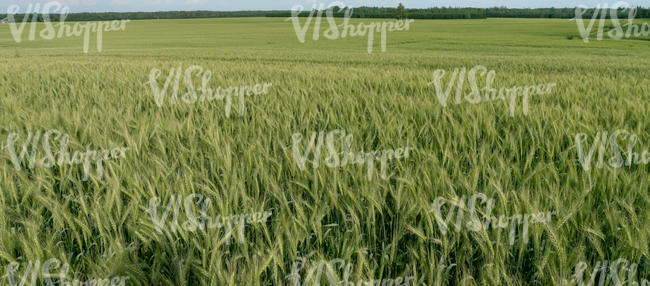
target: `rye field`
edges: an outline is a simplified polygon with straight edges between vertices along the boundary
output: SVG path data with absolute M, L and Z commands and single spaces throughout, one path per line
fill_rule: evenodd
M 371 54 L 367 50 L 368 37 L 313 40 L 313 25 L 307 30 L 305 43 L 299 41 L 291 21 L 280 18 L 160 20 L 129 21 L 124 31 L 105 32 L 101 53 L 91 35 L 89 53 L 83 53 L 83 37 L 27 40 L 29 24 L 20 43 L 16 43 L 7 24 L 0 24 L 0 258 L 1 285 L 68 285 L 61 281 L 87 281 L 97 278 L 122 277 L 126 285 L 515 285 L 590 285 L 641 284 L 650 277 L 650 169 L 642 153 L 650 148 L 650 42 L 647 37 L 583 42 L 574 21 L 543 19 L 416 20 L 408 30 L 386 33 L 386 52 L 382 52 L 378 33 Z M 477 104 L 457 97 L 452 75 L 458 80 L 464 76 L 463 94 L 473 91 L 466 76 L 477 66 L 486 67 L 475 74 L 481 89 L 493 74 L 493 87 L 546 86 L 547 92 L 524 98 L 482 100 Z M 188 91 L 184 73 L 190 67 L 198 67 L 190 76 L 200 98 L 201 69 L 216 97 L 217 87 L 241 87 L 221 99 L 202 98 L 186 104 L 181 98 Z M 616 164 L 616 141 L 626 153 L 633 133 L 639 137 L 632 149 L 641 156 L 638 164 Z M 452 88 L 444 106 L 434 78 L 446 70 L 441 85 Z M 48 266 L 54 276 L 29 274 L 51 258 L 58 262 Z M 176 105 L 170 101 L 176 75 L 180 80 Z M 627 272 L 610 265 L 618 259 L 629 261 Z M 258 85 L 257 91 L 242 97 L 242 87 Z M 576 145 L 578 134 L 586 134 L 583 148 Z M 591 165 L 580 158 L 592 150 Z M 607 261 L 613 270 L 596 272 Z M 375 19 L 352 19 L 352 23 L 379 21 Z M 160 96 L 167 79 L 167 97 Z M 96 154 L 105 158 L 87 163 Z

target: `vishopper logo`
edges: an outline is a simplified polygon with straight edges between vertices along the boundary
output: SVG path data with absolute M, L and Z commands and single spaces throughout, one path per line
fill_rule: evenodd
M 555 212 L 543 212 L 528 214 L 519 214 L 511 216 L 506 216 L 502 215 L 498 218 L 491 215 L 495 204 L 495 199 L 489 199 L 485 194 L 479 193 L 471 196 L 468 203 L 466 194 L 459 198 L 457 197 L 452 200 L 441 197 L 436 198 L 434 202 L 431 206 L 431 212 L 433 212 L 437 223 L 442 234 L 445 235 L 449 232 L 450 226 L 454 220 L 454 211 L 456 211 L 455 222 L 453 225 L 457 233 L 465 228 L 469 231 L 476 232 L 492 229 L 506 229 L 510 224 L 509 244 L 514 246 L 516 234 L 516 226 L 523 224 L 520 234 L 520 239 L 526 245 L 529 240 L 529 225 L 537 223 L 550 223 Z M 443 206 L 449 202 L 446 216 L 443 215 Z M 466 212 L 468 215 L 468 220 L 465 224 L 464 220 Z M 484 209 L 479 208 L 481 203 L 485 205 Z
M 83 180 L 87 181 L 89 177 L 91 162 L 94 161 L 96 168 L 96 175 L 100 181 L 103 177 L 103 162 L 112 159 L 126 158 L 126 151 L 131 148 L 115 148 L 111 150 L 92 150 L 88 147 L 85 152 L 76 151 L 72 154 L 68 152 L 69 135 L 56 130 L 50 130 L 43 133 L 39 131 L 34 132 L 30 131 L 24 141 L 21 149 L 17 150 L 16 145 L 21 137 L 19 133 L 12 133 L 8 135 L 6 148 L 8 149 L 10 160 L 16 170 L 21 171 L 23 167 L 24 160 L 29 154 L 27 168 L 32 169 L 38 166 L 45 168 L 60 167 L 83 164 L 84 175 Z M 52 151 L 53 149 L 52 140 L 59 140 L 59 145 L 58 154 Z M 44 156 L 39 159 L 37 155 L 39 148 L 39 143 L 42 143 Z
M 289 286 L 304 286 L 321 285 L 324 273 L 328 285 L 358 286 L 365 285 L 398 286 L 404 286 L 417 285 L 414 276 L 365 280 L 351 281 L 351 276 L 353 272 L 354 265 L 339 258 L 328 261 L 323 259 L 315 260 L 309 260 L 309 257 L 303 257 L 293 263 L 291 269 L 291 274 L 285 277 L 289 282 Z M 337 272 L 343 271 L 342 279 L 336 278 L 340 276 Z M 304 269 L 304 280 L 301 273 Z
M 607 19 L 607 13 L 609 12 L 613 27 L 607 34 L 611 39 L 618 40 L 626 38 L 646 36 L 650 35 L 650 26 L 647 22 L 640 25 L 634 23 L 638 9 L 632 7 L 626 2 L 621 1 L 616 3 L 610 8 L 608 8 L 608 4 L 601 5 L 599 4 L 593 11 L 592 17 L 588 25 L 586 27 L 582 16 L 591 9 L 585 6 L 577 7 L 575 11 L 575 18 L 571 21 L 575 20 L 577 24 L 580 34 L 584 42 L 588 43 L 591 36 L 591 32 L 598 17 L 600 15 L 599 24 L 597 34 L 597 40 L 601 41 L 603 38 L 605 26 Z M 618 18 L 618 13 L 621 8 L 623 12 L 628 12 L 627 24 L 622 25 Z M 627 26 L 626 30 L 622 27 Z
M 110 278 L 95 278 L 86 280 L 70 279 L 68 273 L 70 270 L 70 265 L 67 263 L 63 264 L 59 259 L 53 258 L 47 260 L 41 264 L 41 260 L 31 261 L 25 263 L 11 262 L 6 267 L 6 276 L 10 286 L 39 285 L 46 285 L 51 286 L 55 285 L 70 286 L 85 285 L 124 286 L 130 277 L 124 276 L 118 276 Z M 18 273 L 22 271 L 22 275 Z
M 524 87 L 516 86 L 510 88 L 502 87 L 498 90 L 492 87 L 495 79 L 496 72 L 480 65 L 474 67 L 468 71 L 464 66 L 462 69 L 455 68 L 449 79 L 448 85 L 445 87 L 442 82 L 448 71 L 441 69 L 434 71 L 433 76 L 433 81 L 429 83 L 429 86 L 434 85 L 438 100 L 443 107 L 447 107 L 449 98 L 454 87 L 456 88 L 454 104 L 458 105 L 462 103 L 463 99 L 472 104 L 477 104 L 483 102 L 502 100 L 503 101 L 509 101 L 510 107 L 510 116 L 514 118 L 517 98 L 522 96 L 522 106 L 524 115 L 528 115 L 529 109 L 529 97 L 536 95 L 546 95 L 551 94 L 553 88 L 556 84 L 552 83 L 537 85 L 532 85 Z M 471 92 L 464 95 L 464 85 L 466 76 L 468 80 Z M 478 81 L 479 77 L 485 77 L 485 87 L 480 90 Z
M 368 180 L 372 180 L 375 168 L 375 161 L 381 162 L 380 169 L 380 175 L 383 180 L 388 179 L 387 168 L 387 162 L 396 159 L 407 159 L 415 148 L 407 147 L 394 150 L 390 149 L 366 152 L 362 151 L 356 152 L 352 151 L 353 138 L 353 134 L 348 134 L 343 130 L 334 130 L 326 134 L 325 132 L 313 132 L 305 149 L 301 152 L 300 147 L 304 136 L 300 133 L 293 134 L 292 139 L 293 156 L 300 170 L 305 171 L 308 158 L 313 151 L 313 161 L 312 165 L 314 169 L 318 169 L 321 163 L 323 143 L 325 144 L 329 155 L 325 157 L 324 164 L 328 167 L 332 168 L 343 167 L 349 164 L 362 166 L 367 164 L 367 174 Z M 336 147 L 342 145 L 342 150 Z
M 149 75 L 149 82 L 156 104 L 160 107 L 162 107 L 170 87 L 173 81 L 173 86 L 171 92 L 171 104 L 177 104 L 179 101 L 178 96 L 181 89 L 181 76 L 183 79 L 183 83 L 186 90 L 181 99 L 187 104 L 193 104 L 197 102 L 201 102 L 219 100 L 225 100 L 225 114 L 229 119 L 232 106 L 233 96 L 238 96 L 238 111 L 241 116 L 245 113 L 245 96 L 260 95 L 268 94 L 270 88 L 273 84 L 269 83 L 223 88 L 218 86 L 214 89 L 210 87 L 210 81 L 212 78 L 212 71 L 203 69 L 202 67 L 194 65 L 187 68 L 184 72 L 182 67 L 172 68 L 169 72 L 165 81 L 161 89 L 158 79 L 162 74 L 161 69 L 152 69 Z M 201 82 L 201 87 L 197 89 L 193 82 L 194 76 L 200 76 Z M 201 92 L 200 97 L 197 91 Z
M 599 285 L 597 286 L 613 285 L 620 286 L 624 285 L 635 286 L 650 286 L 650 281 L 643 279 L 639 280 L 638 268 L 638 264 L 632 263 L 628 260 L 623 258 L 620 258 L 611 262 L 607 260 L 596 262 L 595 266 L 589 277 L 585 275 L 589 268 L 589 266 L 586 262 L 580 261 L 575 267 L 575 271 L 574 275 L 576 284 L 579 286 L 592 286 Z M 611 284 L 606 283 L 611 279 Z
M 162 200 L 158 197 L 152 198 L 149 203 L 149 210 L 153 224 L 157 232 L 161 234 L 167 227 L 168 218 L 172 220 L 169 225 L 171 232 L 175 232 L 180 228 L 188 232 L 205 231 L 215 229 L 225 228 L 226 244 L 229 244 L 236 228 L 240 244 L 244 242 L 246 224 L 265 224 L 272 214 L 272 211 L 258 212 L 250 214 L 231 215 L 223 217 L 219 216 L 213 218 L 208 215 L 212 209 L 212 202 L 210 198 L 205 198 L 199 194 L 191 194 L 183 199 L 180 195 L 171 197 L 163 213 L 158 213 L 158 208 L 161 204 Z M 185 217 L 184 221 L 179 222 L 179 217 L 184 213 Z M 181 207 L 185 207 L 182 213 Z M 198 209 L 200 214 L 195 213 Z
M 29 33 L 29 40 L 34 42 L 36 35 L 36 29 L 39 16 L 43 16 L 45 28 L 38 34 L 43 40 L 51 40 L 55 38 L 72 37 L 79 37 L 83 35 L 83 41 L 84 45 L 83 49 L 84 53 L 88 53 L 89 49 L 91 32 L 96 34 L 96 43 L 98 52 L 102 52 L 103 42 L 103 32 L 116 31 L 124 31 L 129 20 L 93 22 L 88 22 L 84 24 L 78 22 L 73 25 L 64 23 L 70 10 L 67 6 L 63 7 L 62 4 L 56 1 L 46 3 L 41 9 L 40 3 L 30 4 L 25 12 L 21 24 L 15 23 L 15 15 L 20 12 L 20 6 L 16 5 L 10 5 L 7 10 L 7 17 L 12 35 L 16 43 L 21 43 L 24 30 L 30 17 L 32 18 Z M 60 12 L 58 24 L 54 25 L 50 22 L 50 11 L 55 12 Z
M 374 44 L 375 33 L 380 33 L 381 37 L 381 48 L 382 52 L 386 52 L 387 38 L 387 32 L 410 30 L 410 24 L 416 20 L 399 20 L 393 21 L 375 22 L 368 24 L 360 23 L 356 26 L 349 24 L 354 9 L 348 7 L 342 2 L 337 1 L 329 4 L 325 13 L 329 27 L 322 35 L 326 38 L 332 40 L 349 37 L 359 37 L 368 36 L 368 54 L 372 53 Z M 291 20 L 298 39 L 300 43 L 305 43 L 305 37 L 316 13 L 316 18 L 314 26 L 312 39 L 315 41 L 319 40 L 323 13 L 325 6 L 321 3 L 318 10 L 316 10 L 316 4 L 314 4 L 305 23 L 301 26 L 299 14 L 305 9 L 302 5 L 297 5 L 292 8 L 292 17 L 286 20 Z M 333 10 L 336 6 L 345 9 L 344 15 L 343 24 L 337 24 L 335 19 Z
M 650 161 L 650 153 L 647 149 L 640 153 L 636 146 L 640 140 L 638 136 L 625 130 L 617 130 L 610 135 L 607 131 L 599 131 L 593 139 L 593 143 L 589 147 L 589 136 L 585 133 L 580 133 L 575 136 L 575 147 L 577 151 L 579 161 L 585 171 L 590 171 L 593 165 L 592 162 L 594 154 L 598 149 L 598 155 L 596 168 L 600 169 L 605 166 L 605 156 L 607 147 L 611 148 L 612 156 L 606 162 L 609 166 L 616 169 L 624 167 L 629 167 L 633 165 L 647 165 Z M 622 153 L 618 143 L 627 141 L 625 149 L 627 152 Z M 585 149 L 585 142 L 587 144 Z

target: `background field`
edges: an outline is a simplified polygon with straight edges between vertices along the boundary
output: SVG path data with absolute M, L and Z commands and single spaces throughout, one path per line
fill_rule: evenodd
M 625 129 L 642 137 L 638 150 L 650 150 L 650 42 L 645 40 L 593 41 L 586 45 L 578 36 L 575 21 L 542 19 L 418 20 L 409 31 L 388 33 L 388 52 L 366 53 L 366 38 L 311 41 L 299 44 L 290 22 L 279 19 L 250 18 L 143 21 L 130 22 L 125 32 L 104 33 L 104 52 L 82 54 L 82 38 L 14 43 L 7 25 L 0 25 L 0 139 L 3 146 L 9 133 L 55 129 L 71 134 L 71 148 L 126 146 L 131 148 L 125 159 L 109 163 L 105 180 L 83 182 L 80 167 L 15 171 L 11 165 L 6 147 L 0 154 L 0 266 L 15 261 L 57 258 L 69 263 L 81 278 L 127 275 L 133 285 L 288 285 L 291 264 L 302 256 L 345 260 L 355 265 L 352 281 L 414 275 L 425 285 L 572 285 L 573 267 L 580 261 L 615 260 L 622 257 L 639 264 L 639 277 L 650 278 L 649 166 L 645 165 L 619 169 L 605 168 L 585 172 L 580 166 L 574 144 L 574 134 Z M 274 82 L 269 95 L 248 98 L 245 116 L 226 118 L 222 102 L 157 106 L 147 83 L 150 70 L 199 65 L 214 72 L 213 85 L 229 86 Z M 390 162 L 391 179 L 367 181 L 364 169 L 355 166 L 299 170 L 289 149 L 292 134 L 341 129 L 354 136 L 354 149 L 367 151 L 412 146 L 417 150 L 411 159 Z M 429 209 L 435 198 L 468 195 L 483 193 L 497 201 L 493 215 L 557 211 L 552 223 L 530 227 L 530 244 L 508 245 L 505 231 L 464 232 L 442 235 Z M 557 82 L 554 94 L 532 98 L 530 115 L 523 116 L 520 106 L 512 118 L 504 102 L 452 105 L 443 109 L 429 84 L 435 69 L 470 68 L 479 64 L 496 71 L 495 87 Z M 195 193 L 209 196 L 216 203 L 211 216 L 274 211 L 267 225 L 248 226 L 244 243 L 225 244 L 223 231 L 156 233 L 147 209 L 151 198 Z

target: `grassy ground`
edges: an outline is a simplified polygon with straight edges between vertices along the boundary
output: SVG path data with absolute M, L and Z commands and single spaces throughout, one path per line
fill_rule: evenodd
M 584 41 L 567 37 L 578 34 L 576 24 L 567 20 L 515 19 L 416 21 L 409 31 L 389 33 L 387 52 L 366 53 L 366 38 L 311 41 L 299 44 L 290 21 L 257 18 L 144 21 L 129 22 L 126 31 L 105 33 L 103 52 L 82 53 L 82 38 L 14 42 L 6 25 L 0 26 L 0 134 L 3 146 L 10 133 L 55 129 L 70 134 L 71 148 L 129 147 L 126 158 L 106 163 L 105 179 L 85 181 L 80 167 L 13 169 L 7 147 L 0 154 L 0 265 L 55 258 L 70 264 L 78 278 L 130 276 L 129 285 L 289 285 L 292 264 L 305 256 L 327 260 L 340 258 L 354 265 L 353 281 L 414 275 L 425 285 L 573 285 L 574 266 L 581 260 L 593 267 L 597 261 L 625 258 L 639 264 L 639 277 L 650 278 L 650 233 L 648 165 L 583 171 L 573 144 L 575 134 L 625 129 L 641 136 L 640 150 L 650 149 L 650 51 L 647 40 Z M 390 178 L 368 180 L 364 169 L 353 166 L 299 170 L 290 148 L 292 134 L 339 129 L 354 135 L 353 149 L 370 151 L 410 146 L 417 149 L 409 159 L 390 162 Z M 193 65 L 213 70 L 212 85 L 231 86 L 273 82 L 269 94 L 246 99 L 247 109 L 244 116 L 225 116 L 223 102 L 156 106 L 148 81 L 153 67 L 166 72 L 173 67 Z M 530 243 L 508 244 L 506 231 L 451 232 L 444 236 L 429 209 L 436 197 L 450 197 L 482 193 L 495 200 L 494 215 L 557 211 L 554 221 L 530 227 Z M 532 98 L 528 117 L 519 108 L 511 118 L 505 102 L 441 106 L 430 83 L 435 69 L 470 68 L 479 64 L 496 71 L 495 87 L 558 83 L 552 94 Z M 175 195 L 186 196 L 196 192 L 212 199 L 211 216 L 273 211 L 268 223 L 247 226 L 245 236 L 226 244 L 224 230 L 157 232 L 148 211 L 151 198 L 160 197 L 166 203 Z

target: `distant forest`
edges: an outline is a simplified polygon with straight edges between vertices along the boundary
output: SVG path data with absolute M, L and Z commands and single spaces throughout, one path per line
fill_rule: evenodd
M 512 9 L 504 7 L 495 7 L 491 8 L 439 8 L 417 9 L 405 9 L 407 18 L 412 19 L 473 19 L 496 18 L 557 18 L 568 19 L 575 18 L 575 8 L 549 8 L 527 9 Z M 353 10 L 352 18 L 396 18 L 400 13 L 397 8 L 360 7 Z M 637 7 L 637 11 L 636 18 L 650 18 L 650 8 Z M 266 17 L 291 17 L 291 11 L 274 11 L 276 12 L 267 13 Z M 618 10 L 619 19 L 628 18 L 628 12 L 621 9 Z M 589 9 L 584 13 L 583 18 L 592 17 L 595 9 Z M 345 12 L 337 9 L 334 15 L 336 17 L 343 17 Z M 298 15 L 301 17 L 305 17 L 309 15 L 310 11 L 305 11 Z M 609 9 L 607 12 L 607 18 L 611 18 Z
M 473 19 L 496 18 L 557 18 L 570 19 L 575 17 L 575 8 L 512 9 L 503 7 L 483 8 L 444 8 L 410 9 L 399 10 L 398 8 L 360 7 L 353 9 L 352 18 L 401 18 L 406 17 L 412 19 Z M 72 13 L 67 16 L 66 21 L 101 21 L 125 19 L 135 20 L 156 19 L 214 18 L 253 17 L 291 17 L 291 10 L 284 11 L 239 11 L 229 12 L 207 11 L 180 11 L 158 12 L 125 12 L 87 13 Z M 646 8 L 638 7 L 636 18 L 650 18 L 650 7 Z M 624 19 L 628 17 L 628 12 L 618 9 L 619 19 Z M 594 12 L 594 8 L 584 13 L 583 18 L 591 18 Z M 345 13 L 341 10 L 335 9 L 334 17 L 343 17 Z M 49 16 L 49 21 L 59 21 L 59 14 L 53 14 Z M 24 15 L 18 13 L 15 17 L 15 21 L 22 21 Z M 303 18 L 309 15 L 309 11 L 305 11 L 298 15 Z M 43 21 L 43 15 L 39 15 L 39 21 Z M 0 15 L 0 19 L 5 18 L 7 15 Z M 609 19 L 609 10 L 607 15 Z

